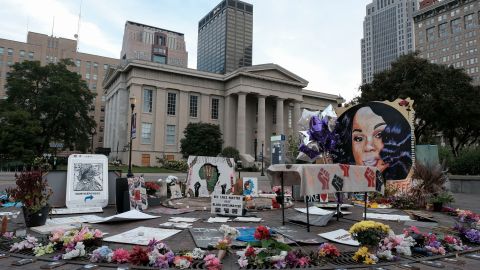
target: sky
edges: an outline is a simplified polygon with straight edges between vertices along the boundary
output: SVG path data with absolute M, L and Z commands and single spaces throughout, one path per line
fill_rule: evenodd
M 360 43 L 363 33 L 363 21 L 366 6 L 372 0 L 243 0 L 254 5 L 253 32 L 253 64 L 276 63 L 310 82 L 306 89 L 343 96 L 347 101 L 360 94 L 358 88 L 361 83 L 361 52 Z M 188 52 L 188 68 L 196 68 L 196 53 L 198 24 L 199 20 L 216 6 L 221 0 L 49 0 L 0 0 L 0 38 L 26 42 L 27 31 L 35 32 L 73 39 L 79 28 L 79 51 L 119 59 L 125 22 L 129 20 L 178 32 L 184 33 Z M 80 25 L 78 18 L 81 9 Z

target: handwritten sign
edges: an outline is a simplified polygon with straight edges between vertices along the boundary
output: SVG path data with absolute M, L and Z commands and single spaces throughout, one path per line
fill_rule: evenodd
M 243 196 L 228 195 L 218 194 L 212 194 L 211 205 L 211 213 L 215 214 L 235 216 L 242 216 L 243 204 Z

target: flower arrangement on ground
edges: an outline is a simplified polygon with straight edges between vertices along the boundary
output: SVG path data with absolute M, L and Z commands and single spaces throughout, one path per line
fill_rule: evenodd
M 33 249 L 39 245 L 38 239 L 37 238 L 33 236 L 27 235 L 24 239 L 14 243 L 13 244 L 10 249 L 10 252 L 16 252 L 21 251 L 27 249 Z
M 216 245 L 215 247 L 218 251 L 218 260 L 222 260 L 226 254 L 227 251 L 230 250 L 233 241 L 237 238 L 240 233 L 236 228 L 231 227 L 227 225 L 221 225 L 219 231 L 224 233 L 224 238 L 219 240 Z
M 362 246 L 366 246 L 375 247 L 379 244 L 382 239 L 387 236 L 390 230 L 389 226 L 382 223 L 368 220 L 367 221 L 363 221 L 355 223 L 350 229 L 349 231 L 353 239 L 357 240 Z
M 279 269 L 287 266 L 286 258 L 291 248 L 286 244 L 275 239 L 268 228 L 260 225 L 256 229 L 254 233 L 254 238 L 259 241 L 250 243 L 245 249 L 237 252 L 238 257 L 239 255 L 238 264 L 243 268 L 252 265 L 259 267 L 271 267 Z M 303 262 L 309 261 L 305 257 L 302 261 Z
M 369 252 L 368 248 L 366 246 L 362 246 L 356 251 L 353 257 L 352 257 L 354 261 L 359 262 L 361 262 L 368 265 L 376 264 L 377 261 L 378 263 L 378 258 L 373 254 Z
M 395 235 L 393 231 L 390 229 L 388 236 L 383 239 L 382 240 L 379 245 L 376 255 L 379 259 L 381 259 L 389 261 L 393 261 L 397 260 L 399 255 L 411 256 L 411 249 L 416 243 L 414 239 L 410 236 L 406 236 L 402 234 L 400 235 Z
M 221 262 L 214 254 L 210 254 L 204 257 L 205 267 L 209 270 L 221 270 L 222 268 Z
M 411 236 L 416 242 L 415 246 L 412 249 L 413 252 L 430 256 L 433 255 L 446 255 L 446 250 L 442 243 L 438 238 L 436 234 L 430 233 L 421 233 L 414 225 L 404 230 L 404 236 Z
M 77 229 L 65 231 L 60 229 L 58 230 L 54 230 L 49 238 L 50 242 L 54 243 L 59 246 L 62 246 L 67 249 L 72 248 L 79 242 L 83 242 L 85 246 L 89 247 L 90 246 L 94 246 L 99 245 L 103 236 L 103 232 L 97 229 L 93 230 L 85 226 L 78 230 Z
M 318 252 L 318 256 L 320 257 L 331 258 L 335 258 L 340 256 L 340 253 L 338 249 L 335 245 L 328 243 L 324 243 L 319 247 Z
M 96 263 L 108 263 L 112 262 L 113 254 L 113 250 L 112 250 L 107 246 L 102 246 L 94 250 L 90 256 L 90 261 Z
M 462 241 L 457 237 L 450 235 L 445 235 L 442 240 L 441 242 L 447 251 L 451 252 L 458 251 L 462 251 L 468 249 L 468 247 L 462 243 Z

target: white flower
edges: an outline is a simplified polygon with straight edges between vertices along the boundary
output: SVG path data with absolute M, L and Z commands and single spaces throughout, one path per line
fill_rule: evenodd
M 195 259 L 203 259 L 203 258 L 205 255 L 205 251 L 203 251 L 203 250 L 199 248 L 195 248 L 192 253 L 192 257 Z
M 224 233 L 224 237 L 229 237 L 231 239 L 236 239 L 240 233 L 239 232 L 237 229 L 224 224 L 223 226 L 222 224 L 219 230 L 219 231 Z
M 382 251 L 378 251 L 377 254 L 378 258 L 387 260 L 389 261 L 393 260 L 394 256 L 392 254 L 391 250 L 386 250 Z
M 78 257 L 85 256 L 86 252 L 85 251 L 85 247 L 83 243 L 84 242 L 78 242 L 73 250 L 62 255 L 62 258 L 66 260 L 67 260 Z

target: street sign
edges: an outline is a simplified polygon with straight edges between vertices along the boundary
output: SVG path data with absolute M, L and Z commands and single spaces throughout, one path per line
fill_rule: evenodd
M 49 145 L 51 148 L 63 148 L 64 146 L 64 144 L 60 142 L 50 142 Z

